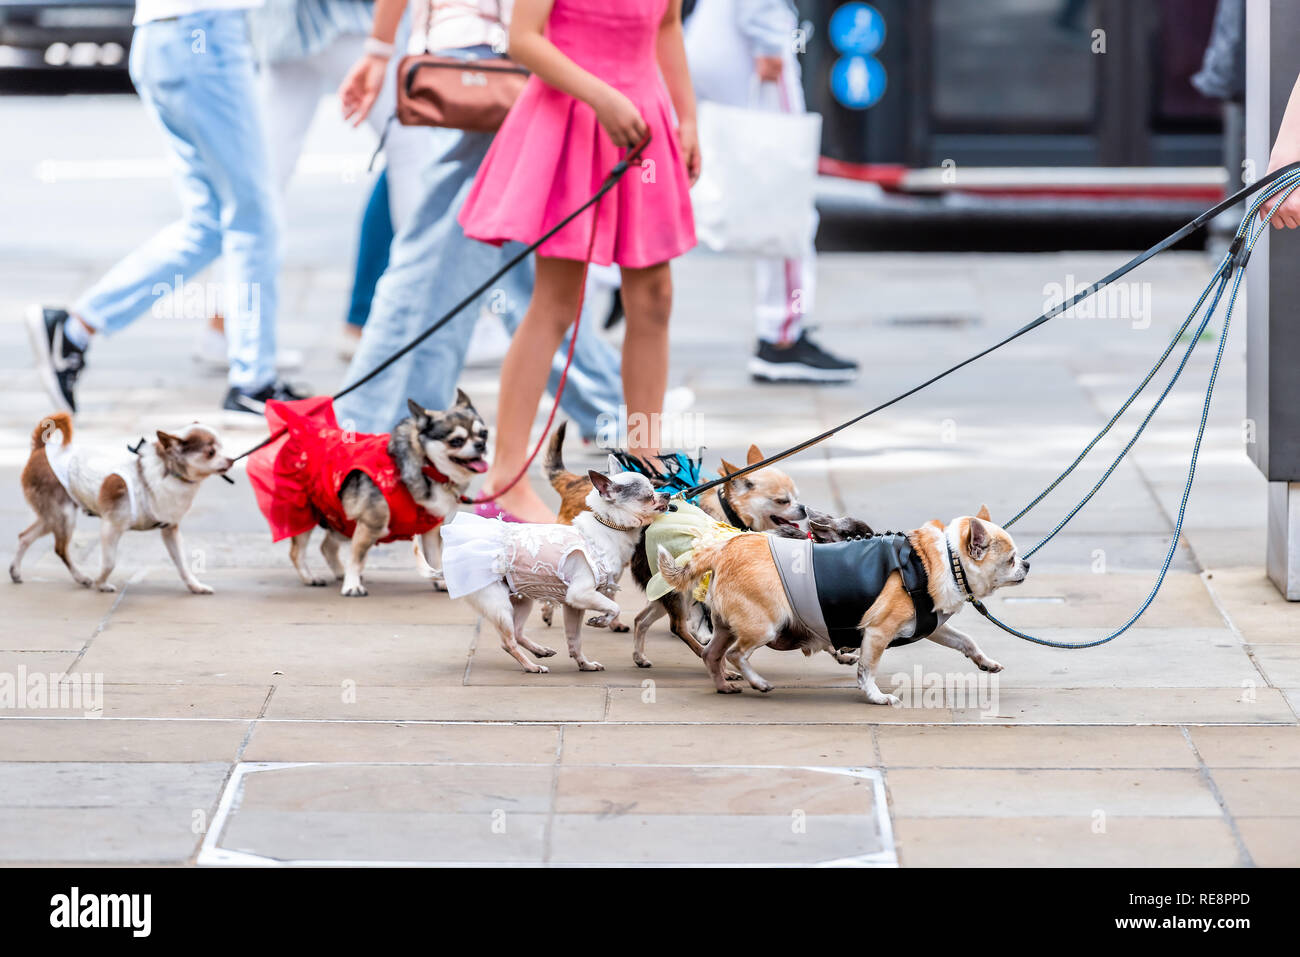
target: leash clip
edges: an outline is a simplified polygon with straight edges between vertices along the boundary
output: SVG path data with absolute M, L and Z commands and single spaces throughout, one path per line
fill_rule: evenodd
M 1223 267 L 1220 271 L 1220 276 L 1225 279 L 1230 278 L 1236 269 L 1244 269 L 1250 257 L 1251 249 L 1245 245 L 1245 234 L 1238 234 L 1233 239 L 1228 249 L 1228 253 Z
M 126 447 L 132 453 L 138 456 L 141 454 L 141 449 L 147 440 L 145 437 L 141 437 L 137 443 L 133 446 L 128 443 Z

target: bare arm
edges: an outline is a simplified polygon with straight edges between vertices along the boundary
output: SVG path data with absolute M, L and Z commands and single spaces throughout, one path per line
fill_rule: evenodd
M 612 86 L 576 64 L 545 37 L 543 31 L 555 0 L 516 0 L 509 30 L 509 53 L 512 59 L 528 69 L 548 85 L 586 103 L 594 109 L 598 120 L 617 147 L 632 147 L 649 131 L 646 123 L 630 100 Z
M 1289 98 L 1270 157 L 1268 172 L 1300 160 L 1300 78 L 1298 78 Z M 1300 190 L 1296 190 L 1281 206 L 1271 220 L 1273 228 L 1300 228 Z M 1260 213 L 1261 217 L 1267 214 L 1277 200 L 1270 200 L 1261 207 Z
M 678 135 L 690 181 L 693 185 L 700 173 L 701 163 L 696 126 L 696 102 L 685 52 L 681 13 L 682 0 L 670 0 L 657 37 L 657 60 L 678 120 Z
M 360 125 L 369 113 L 382 87 L 387 68 L 388 57 L 368 53 L 356 62 L 340 85 L 339 94 L 345 120 L 352 120 L 354 126 Z M 405 0 L 375 0 L 371 36 L 389 44 L 393 43 L 405 5 Z

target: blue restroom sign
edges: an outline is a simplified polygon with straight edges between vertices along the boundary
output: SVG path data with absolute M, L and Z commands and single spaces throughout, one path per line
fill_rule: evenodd
M 829 78 L 832 97 L 844 107 L 857 110 L 867 109 L 879 101 L 887 85 L 886 69 L 874 55 L 883 45 L 886 34 L 885 20 L 875 8 L 866 3 L 849 2 L 836 9 L 830 19 L 828 32 L 830 43 L 841 55 L 831 66 Z
M 830 18 L 828 34 L 831 44 L 839 53 L 850 56 L 869 56 L 877 52 L 883 44 L 886 31 L 884 18 L 875 8 L 866 3 L 850 2 L 838 7 Z

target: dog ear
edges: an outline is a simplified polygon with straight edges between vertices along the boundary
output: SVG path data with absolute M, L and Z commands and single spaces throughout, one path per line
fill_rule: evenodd
M 936 528 L 942 530 L 946 527 L 943 522 L 939 518 L 935 518 L 926 523 L 928 525 Z
M 747 457 L 747 465 L 752 465 L 762 460 L 764 457 L 762 453 L 759 449 L 756 444 L 751 444 L 748 450 Z
M 731 464 L 724 459 L 721 459 L 720 464 L 720 471 L 722 476 L 727 476 L 739 470 L 738 467 Z
M 473 404 L 471 399 L 462 389 L 458 387 L 455 403 L 455 406 L 460 407 L 473 408 Z
M 615 456 L 612 453 L 607 456 L 606 470 L 606 474 L 611 476 L 625 471 Z
M 984 557 L 988 549 L 990 541 L 990 535 L 984 523 L 977 517 L 970 517 L 966 544 L 968 553 L 972 560 L 979 561 Z
M 588 476 L 594 487 L 603 498 L 609 499 L 612 486 L 612 482 L 608 476 L 594 470 L 588 470 Z
M 408 398 L 408 408 L 413 418 L 419 421 L 428 418 L 428 413 L 423 407 L 412 398 Z
M 991 516 L 986 505 L 981 505 L 980 510 L 976 513 L 976 517 L 982 520 L 991 522 Z
M 164 451 L 170 451 L 179 445 L 182 441 L 178 436 L 159 430 L 156 433 L 158 441 Z

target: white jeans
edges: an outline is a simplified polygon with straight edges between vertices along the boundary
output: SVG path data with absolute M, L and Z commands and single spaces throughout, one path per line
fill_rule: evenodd
M 802 113 L 806 112 L 799 64 L 790 47 L 784 52 L 782 74 L 779 82 L 756 87 L 754 58 L 745 39 L 738 30 L 734 0 L 702 0 L 686 24 L 686 52 L 697 98 L 730 105 Z M 818 219 L 814 215 L 804 254 L 796 259 L 756 259 L 756 330 L 759 340 L 777 343 L 789 342 L 799 337 L 804 317 L 813 312 L 815 287 L 815 236 Z
M 304 142 L 322 99 L 336 93 L 345 75 L 362 54 L 364 37 L 356 34 L 339 35 L 323 49 L 308 56 L 265 65 L 262 71 L 261 85 L 276 187 L 283 194 L 301 154 Z

